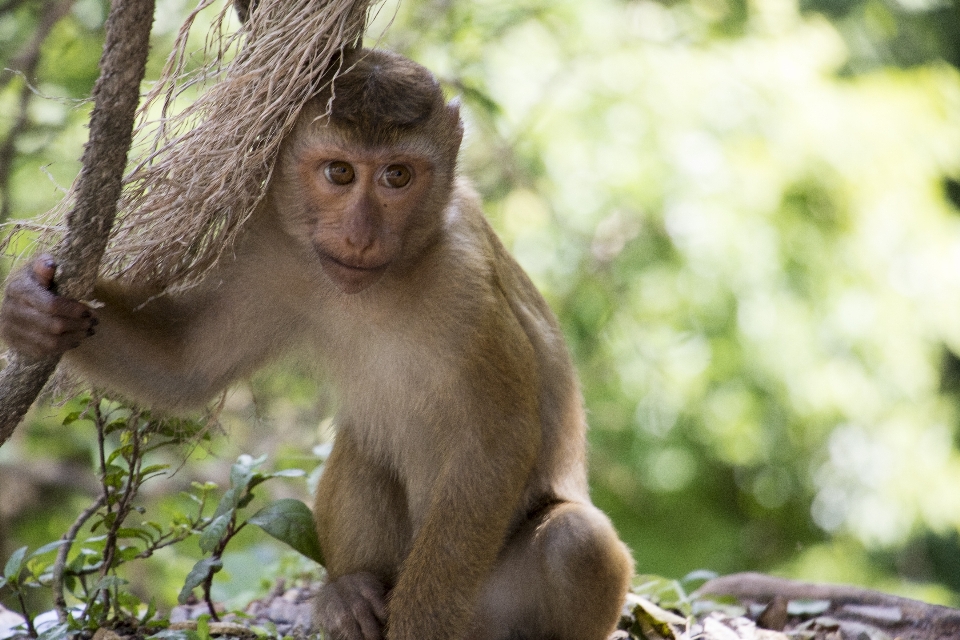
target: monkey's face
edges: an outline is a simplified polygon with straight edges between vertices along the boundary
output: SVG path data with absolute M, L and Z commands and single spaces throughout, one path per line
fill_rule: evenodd
M 394 263 L 419 249 L 413 241 L 434 223 L 429 219 L 436 217 L 426 204 L 434 176 L 433 164 L 427 157 L 394 149 L 370 149 L 342 144 L 319 143 L 300 150 L 292 176 L 297 184 L 287 198 L 295 195 L 297 213 L 291 233 L 309 242 L 326 276 L 344 293 L 357 293 L 375 284 Z

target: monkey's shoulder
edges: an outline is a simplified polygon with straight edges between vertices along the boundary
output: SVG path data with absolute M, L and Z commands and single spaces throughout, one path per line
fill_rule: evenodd
M 519 338 L 531 346 L 538 359 L 564 360 L 568 357 L 557 319 L 542 295 L 521 266 L 507 249 L 485 215 L 480 198 L 467 180 L 460 179 L 456 184 L 447 213 L 443 245 L 438 254 L 439 268 L 430 269 L 432 273 L 445 275 L 443 279 L 462 323 L 465 318 L 500 337 L 505 344 Z

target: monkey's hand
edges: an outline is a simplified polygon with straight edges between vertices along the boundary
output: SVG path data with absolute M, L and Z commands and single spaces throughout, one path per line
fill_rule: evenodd
M 12 348 L 26 355 L 41 358 L 60 354 L 79 345 L 81 341 L 94 334 L 94 328 L 98 322 L 95 312 L 83 303 L 56 295 L 52 290 L 56 264 L 51 256 L 44 254 L 34 259 L 32 263 L 16 272 L 10 277 L 0 309 L 0 337 Z
M 323 629 L 335 640 L 383 640 L 383 627 L 386 621 L 386 588 L 377 577 L 369 573 L 356 573 L 343 576 L 323 585 L 316 596 L 314 615 L 314 624 Z

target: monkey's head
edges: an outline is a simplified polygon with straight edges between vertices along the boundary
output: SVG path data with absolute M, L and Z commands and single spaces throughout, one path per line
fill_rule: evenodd
M 352 50 L 335 63 L 340 71 L 331 87 L 308 104 L 282 149 L 271 194 L 285 231 L 314 252 L 325 273 L 344 293 L 357 293 L 376 283 L 389 268 L 400 268 L 416 260 L 438 236 L 443 222 L 443 210 L 449 201 L 463 129 L 457 102 L 446 103 L 437 80 L 427 69 L 399 55 L 384 51 Z

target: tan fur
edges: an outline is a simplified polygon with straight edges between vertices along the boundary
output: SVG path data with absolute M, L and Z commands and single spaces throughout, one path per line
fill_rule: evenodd
M 364 52 L 347 75 L 349 103 L 318 119 L 325 96 L 304 114 L 282 151 L 265 203 L 254 216 L 231 261 L 221 263 L 199 287 L 174 297 L 103 282 L 96 294 L 104 301 L 98 334 L 67 354 L 68 361 L 94 380 L 150 404 L 178 409 L 194 406 L 277 355 L 293 350 L 313 352 L 339 391 L 338 436 L 317 492 L 315 516 L 330 579 L 318 597 L 315 620 L 335 637 L 347 640 L 510 640 L 601 640 L 613 630 L 632 570 L 630 557 L 605 516 L 589 503 L 585 470 L 585 420 L 577 381 L 555 317 L 517 263 L 509 256 L 484 218 L 477 196 L 465 181 L 452 178 L 461 129 L 456 106 L 445 105 L 435 80 L 420 66 L 394 55 Z M 399 163 L 412 168 L 413 180 L 400 190 L 382 186 L 377 171 Z M 324 173 L 333 161 L 350 163 L 357 178 L 347 186 L 333 186 Z M 393 100 L 404 122 L 385 117 Z M 359 99 L 357 87 L 372 87 L 375 94 Z

